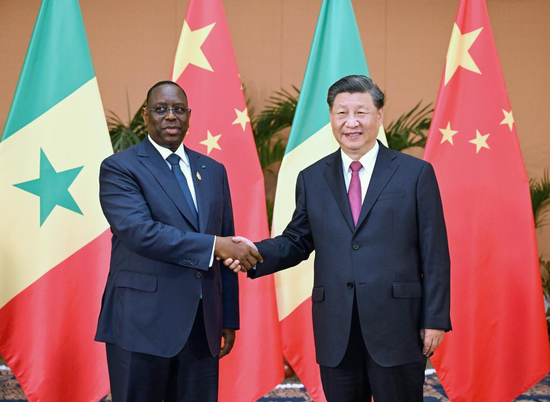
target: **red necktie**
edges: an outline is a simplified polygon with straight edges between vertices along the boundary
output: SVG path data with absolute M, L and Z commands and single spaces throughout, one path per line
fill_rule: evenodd
M 352 175 L 349 187 L 348 194 L 348 199 L 349 201 L 353 219 L 355 225 L 357 225 L 362 205 L 361 183 L 359 176 L 359 170 L 364 166 L 358 161 L 354 161 L 349 165 L 352 171 Z

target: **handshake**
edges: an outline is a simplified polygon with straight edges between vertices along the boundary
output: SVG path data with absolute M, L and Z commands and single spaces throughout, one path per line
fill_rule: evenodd
M 243 237 L 237 236 L 235 237 L 216 237 L 214 253 L 217 260 L 223 260 L 223 263 L 235 272 L 246 272 L 256 265 L 258 262 L 263 263 L 263 259 L 253 242 Z

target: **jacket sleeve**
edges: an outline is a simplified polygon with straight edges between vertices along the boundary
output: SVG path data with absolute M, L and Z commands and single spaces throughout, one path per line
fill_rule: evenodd
M 111 227 L 112 232 L 119 238 L 122 243 L 132 251 L 142 256 L 152 259 L 195 269 L 208 271 L 214 237 L 210 235 L 184 231 L 153 219 L 147 202 L 140 187 L 129 170 L 119 159 L 110 157 L 103 162 L 100 169 L 100 201 L 102 209 Z
M 239 294 L 238 275 L 222 264 L 214 262 L 220 264 L 222 284 L 223 312 L 223 328 L 239 329 L 239 323 L 240 319 L 239 312 Z M 226 171 L 224 167 L 223 172 L 224 177 L 223 184 L 223 199 L 224 201 L 222 229 L 222 236 L 235 236 L 234 223 L 230 191 Z
M 272 239 L 267 239 L 255 244 L 264 259 L 264 263 L 258 264 L 256 268 L 248 271 L 249 277 L 254 278 L 274 273 L 278 271 L 292 267 L 307 259 L 313 250 L 314 246 L 308 218 L 305 180 L 303 172 L 300 173 L 297 180 L 296 191 L 296 207 L 291 220 L 282 234 Z
M 445 222 L 439 189 L 433 167 L 427 163 L 421 170 L 417 184 L 417 205 L 418 233 L 422 274 L 423 290 L 421 328 L 451 330 L 450 313 L 450 260 Z

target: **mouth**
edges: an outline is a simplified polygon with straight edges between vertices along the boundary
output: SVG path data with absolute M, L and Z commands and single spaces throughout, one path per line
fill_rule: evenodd
M 344 136 L 350 139 L 354 139 L 362 135 L 362 133 L 360 132 L 354 132 L 350 133 L 343 133 Z
M 165 131 L 169 134 L 178 134 L 181 130 L 181 128 L 177 126 L 167 126 L 162 129 Z

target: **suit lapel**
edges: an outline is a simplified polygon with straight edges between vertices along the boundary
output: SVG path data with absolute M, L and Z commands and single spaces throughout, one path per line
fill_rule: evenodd
M 140 161 L 152 174 L 178 209 L 190 224 L 197 230 L 199 229 L 192 223 L 194 221 L 192 212 L 176 180 L 166 162 L 159 153 L 153 146 L 147 138 L 140 143 L 138 155 Z
M 372 208 L 382 191 L 397 169 L 398 165 L 392 161 L 395 159 L 394 151 L 390 150 L 380 143 L 380 147 L 374 168 L 365 198 L 363 202 L 361 212 L 358 221 L 356 229 L 359 228 Z
M 210 178 L 210 172 L 208 168 L 208 162 L 204 156 L 199 153 L 189 149 L 190 148 L 184 147 L 189 158 L 194 187 L 197 200 L 199 219 L 200 232 L 205 233 L 208 221 L 209 215 L 211 183 Z
M 355 229 L 352 216 L 343 175 L 342 160 L 339 148 L 327 161 L 327 166 L 324 171 L 324 176 L 335 199 L 347 223 L 353 232 Z

